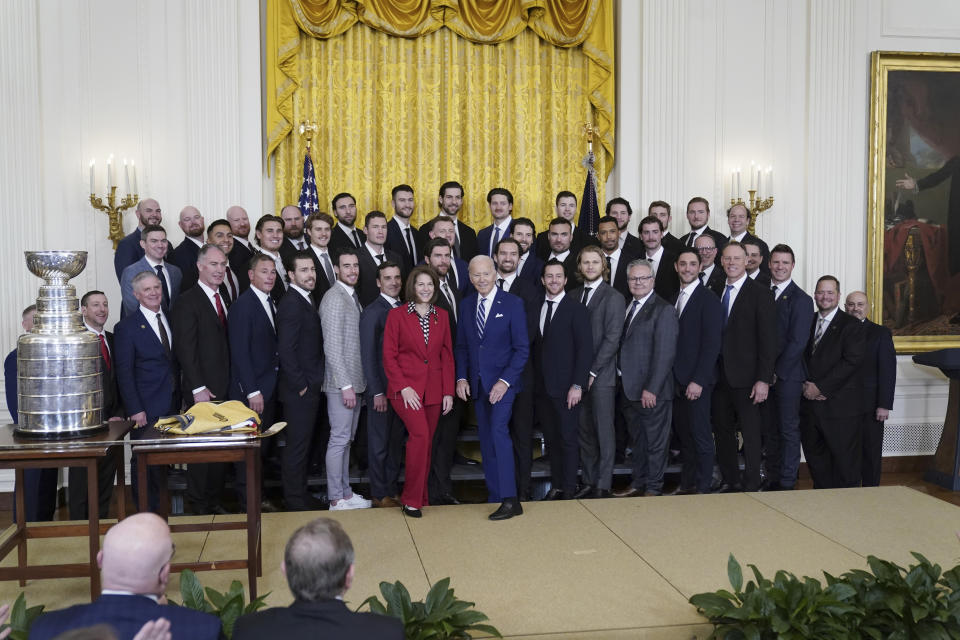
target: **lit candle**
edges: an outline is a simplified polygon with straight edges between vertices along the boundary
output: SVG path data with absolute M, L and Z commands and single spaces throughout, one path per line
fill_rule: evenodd
M 95 160 L 91 159 L 89 166 L 90 190 L 91 195 L 96 193 L 95 174 Z
M 133 194 L 138 194 L 137 185 L 137 179 L 136 174 L 135 161 L 131 160 L 132 171 L 133 177 Z
M 750 170 L 750 177 L 751 181 L 750 184 L 750 190 L 756 189 L 755 180 L 755 165 L 754 161 L 751 161 Z
M 107 165 L 107 191 L 109 192 L 113 185 L 112 166 L 113 156 L 112 154 L 108 156 Z
M 734 200 L 736 197 L 736 172 L 735 170 L 731 172 L 731 200 Z
M 124 158 L 123 163 L 124 164 L 125 182 L 126 193 L 129 195 L 131 193 L 130 189 L 131 185 L 129 168 L 128 163 L 126 158 Z
M 773 195 L 773 174 L 772 167 L 768 167 L 767 172 L 767 180 L 768 184 L 767 189 L 767 196 L 770 197 Z
M 758 196 L 761 190 L 761 170 L 758 166 L 756 173 L 757 179 L 756 187 Z

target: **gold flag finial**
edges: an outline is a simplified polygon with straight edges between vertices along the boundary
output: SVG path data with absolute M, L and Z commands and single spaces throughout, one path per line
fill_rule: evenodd
M 306 135 L 306 150 L 309 152 L 313 136 L 319 129 L 317 124 L 312 121 L 303 121 L 299 126 L 299 132 L 301 136 Z

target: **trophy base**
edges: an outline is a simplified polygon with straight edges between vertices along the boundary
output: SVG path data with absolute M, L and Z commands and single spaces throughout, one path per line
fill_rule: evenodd
M 67 430 L 48 430 L 26 429 L 16 426 L 14 432 L 15 437 L 26 438 L 36 440 L 61 440 L 80 439 L 96 435 L 105 431 L 109 428 L 106 422 L 99 425 Z

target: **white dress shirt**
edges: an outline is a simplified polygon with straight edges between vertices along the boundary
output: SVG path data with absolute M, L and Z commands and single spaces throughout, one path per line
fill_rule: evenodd
M 776 291 L 774 293 L 774 297 L 777 301 L 779 298 L 792 281 L 792 278 L 788 278 L 787 280 L 779 284 L 771 285 L 776 287 Z
M 543 330 L 549 306 L 547 304 L 548 300 L 553 302 L 550 318 L 556 313 L 558 306 L 565 295 L 565 291 L 562 290 L 556 297 L 551 299 L 549 294 L 546 296 L 540 312 L 539 324 L 541 335 L 543 334 Z
M 492 225 L 490 243 L 488 254 L 492 255 L 495 248 L 495 243 L 494 241 L 497 237 L 496 230 L 500 229 L 499 240 L 509 237 L 509 228 L 512 221 L 512 217 L 508 215 L 508 216 L 498 223 L 493 223 Z
M 678 295 L 677 308 L 678 316 L 682 315 L 684 309 L 693 294 L 696 287 L 700 285 L 699 279 L 694 279 L 691 283 L 681 288 L 680 292 Z
M 169 346 L 172 350 L 172 343 L 173 335 L 168 320 L 162 310 L 162 306 L 159 311 L 153 311 L 140 304 L 139 309 L 143 314 L 160 342 L 163 342 L 160 336 L 159 326 L 157 320 L 157 313 L 161 315 L 164 327 L 166 331 Z
M 654 276 L 656 276 L 662 260 L 664 249 L 662 245 L 652 255 L 648 252 L 646 252 L 646 258 L 651 264 L 652 271 Z
M 517 277 L 517 271 L 515 271 L 510 274 L 504 275 L 498 272 L 497 276 L 498 282 L 500 279 L 504 279 L 502 290 L 509 292 L 511 288 L 513 283 Z
M 570 249 L 568 249 L 563 252 L 559 254 L 557 254 L 552 251 L 551 252 L 548 259 L 555 259 L 561 262 L 564 262 L 570 254 Z
M 729 314 L 732 310 L 737 296 L 748 276 L 745 272 L 736 282 L 726 282 L 724 291 L 721 295 L 721 301 L 723 296 L 726 292 L 726 285 L 733 285 L 733 289 L 730 289 L 727 313 Z
M 584 305 L 588 305 L 600 283 L 603 282 L 602 277 L 592 281 L 584 281 L 583 286 L 584 286 L 584 290 L 589 289 L 587 292 L 587 298 L 583 302 Z

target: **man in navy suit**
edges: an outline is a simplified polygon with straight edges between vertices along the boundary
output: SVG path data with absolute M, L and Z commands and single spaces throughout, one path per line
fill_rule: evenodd
M 295 599 L 289 607 L 274 607 L 238 618 L 234 630 L 233 640 L 259 640 L 274 636 L 296 640 L 302 638 L 335 638 L 339 640 L 404 640 L 403 626 L 397 618 L 366 612 L 352 612 L 344 602 L 344 596 L 354 581 L 355 559 L 353 546 L 342 526 L 337 521 L 327 518 L 317 518 L 295 531 L 286 545 L 281 570 Z
M 368 472 L 372 503 L 376 507 L 399 507 L 399 479 L 404 433 L 404 425 L 394 411 L 386 396 L 387 382 L 383 366 L 383 337 L 388 311 L 400 305 L 400 294 L 403 283 L 400 266 L 394 262 L 387 261 L 378 266 L 376 281 L 380 294 L 362 310 L 360 317 L 360 336 L 362 365 L 367 385 L 365 396 L 367 407 L 367 438 Z
M 283 230 L 284 238 L 279 250 L 282 258 L 285 259 L 290 254 L 307 249 L 309 243 L 309 239 L 304 233 L 304 215 L 301 209 L 296 205 L 288 205 L 282 208 L 280 216 L 283 224 Z
M 186 291 L 195 285 L 198 277 L 197 266 L 197 257 L 200 249 L 204 243 L 205 220 L 197 208 L 189 205 L 182 209 L 179 215 L 179 225 L 185 236 L 183 241 L 172 252 L 170 261 L 180 269 L 182 274 L 181 290 Z
M 555 199 L 555 208 L 556 216 L 569 220 L 573 227 L 571 245 L 571 251 L 578 256 L 580 251 L 584 246 L 597 244 L 596 238 L 588 235 L 581 228 L 576 226 L 575 221 L 577 210 L 577 196 L 571 192 L 565 190 L 559 192 Z M 544 231 L 537 235 L 535 245 L 534 252 L 541 261 L 549 256 L 550 248 L 548 232 Z
M 125 268 L 141 259 L 144 255 L 144 251 L 141 245 L 141 231 L 146 226 L 159 226 L 162 221 L 162 214 L 160 206 L 153 198 L 146 198 L 137 203 L 136 214 L 138 221 L 138 227 L 134 231 L 127 235 L 118 243 L 114 258 L 115 271 L 119 282 Z
M 679 319 L 679 332 L 673 372 L 675 386 L 674 411 L 674 424 L 679 438 L 682 461 L 681 478 L 676 494 L 693 493 L 708 493 L 712 483 L 715 456 L 710 412 L 713 389 L 716 381 L 716 370 L 721 344 L 722 311 L 718 298 L 699 283 L 700 257 L 696 250 L 684 248 L 676 258 L 674 268 L 681 286 L 674 303 Z
M 720 298 L 724 292 L 726 281 L 726 275 L 723 269 L 717 262 L 718 250 L 715 238 L 709 234 L 703 234 L 695 240 L 694 246 L 700 257 L 701 263 L 701 270 L 699 277 L 701 284 L 714 293 Z
M 521 377 L 529 352 L 529 337 L 527 331 L 527 318 L 521 299 L 498 290 L 495 285 L 495 268 L 492 258 L 477 255 L 470 263 L 470 277 L 476 292 L 461 301 L 455 355 L 457 374 L 457 395 L 465 402 L 472 396 L 475 402 L 485 478 L 491 502 L 503 501 L 501 505 L 489 518 L 493 520 L 500 520 L 523 514 L 517 494 L 512 445 L 508 426 L 514 398 L 522 383 Z
M 791 279 L 796 260 L 793 251 L 787 244 L 775 245 L 770 257 L 771 287 L 776 304 L 778 348 L 775 370 L 775 382 L 771 389 L 772 397 L 764 406 L 764 447 L 766 452 L 767 490 L 792 489 L 796 481 L 801 455 L 800 430 L 800 408 L 803 381 L 807 378 L 802 355 L 807 343 L 813 300 Z
M 268 429 L 276 419 L 276 394 L 279 365 L 279 356 L 276 326 L 276 309 L 270 294 L 277 276 L 274 263 L 269 256 L 258 254 L 253 260 L 247 276 L 251 285 L 230 308 L 230 324 L 229 339 L 231 370 L 230 399 L 242 401 L 259 414 L 262 429 Z M 246 488 L 245 465 L 237 463 L 236 467 L 238 490 L 241 505 L 246 505 Z M 275 505 L 265 501 L 262 506 L 267 511 L 276 511 Z
M 617 220 L 611 216 L 605 216 L 599 220 L 598 229 L 598 237 L 606 263 L 607 281 L 612 287 L 623 295 L 626 302 L 632 298 L 627 281 L 627 265 L 642 254 L 635 253 L 626 245 L 621 246 L 621 240 L 623 233 L 619 229 Z M 644 251 L 643 243 L 639 243 L 640 251 Z
M 179 367 L 173 353 L 173 336 L 169 320 L 162 308 L 162 286 L 158 277 L 150 272 L 143 272 L 133 278 L 132 289 L 139 306 L 134 312 L 121 320 L 115 327 L 115 364 L 122 375 L 118 376 L 120 395 L 128 417 L 141 427 L 154 423 L 157 418 L 180 413 Z M 148 470 L 150 510 L 156 510 L 159 487 L 166 481 L 166 466 L 153 465 Z M 130 464 L 135 499 L 137 495 L 138 476 L 135 456 Z M 135 429 L 131 435 L 132 440 L 144 437 L 145 429 Z
M 455 257 L 466 262 L 472 259 L 478 252 L 477 236 L 475 230 L 457 218 L 463 204 L 464 193 L 463 186 L 457 181 L 447 181 L 440 186 L 438 198 L 439 215 L 448 217 L 453 223 L 453 237 L 449 240 L 454 250 Z M 424 245 L 431 237 L 432 224 L 439 218 L 435 217 L 434 219 L 421 226 L 420 231 Z
M 161 303 L 164 310 L 168 312 L 181 290 L 182 274 L 177 266 L 165 260 L 168 249 L 168 241 L 163 227 L 151 225 L 143 228 L 140 244 L 146 253 L 140 259 L 124 268 L 120 278 L 122 301 L 121 318 L 135 312 L 138 306 L 138 302 L 132 291 L 132 282 L 135 276 L 144 271 L 154 273 L 162 283 L 161 291 L 162 295 Z
M 389 261 L 400 266 L 403 260 L 401 255 L 386 248 L 385 244 L 388 236 L 388 224 L 385 214 L 379 211 L 371 211 L 366 214 L 364 227 L 366 240 L 363 245 L 357 252 L 360 271 L 356 288 L 360 303 L 364 307 L 376 299 L 380 293 L 377 284 L 378 269 L 379 265 Z
M 884 423 L 892 409 L 896 382 L 896 354 L 890 329 L 866 319 L 871 307 L 865 292 L 856 291 L 846 296 L 845 311 L 862 323 L 865 331 L 865 353 L 862 369 L 863 390 L 862 447 L 861 477 L 863 486 L 878 486 L 881 474 Z
M 680 238 L 681 242 L 688 247 L 695 246 L 695 240 L 705 234 L 711 235 L 714 239 L 719 250 L 722 250 L 729 238 L 720 232 L 711 229 L 708 225 L 710 214 L 709 202 L 704 197 L 694 197 L 688 202 L 686 214 L 688 222 L 691 227 L 691 231 Z
M 577 271 L 577 255 L 571 250 L 572 234 L 572 223 L 564 218 L 557 217 L 550 221 L 547 232 L 551 250 L 547 260 L 555 259 L 563 264 L 567 278 L 567 291 L 571 290 L 579 286 L 579 275 Z
M 50 640 L 65 632 L 98 624 L 108 624 L 120 640 L 132 640 L 146 623 L 162 618 L 170 622 L 170 635 L 174 638 L 190 638 L 198 640 L 217 640 L 223 638 L 220 619 L 216 616 L 181 606 L 159 603 L 165 598 L 171 565 L 175 550 L 167 523 L 155 514 L 141 513 L 132 515 L 107 530 L 97 561 L 101 570 L 103 587 L 100 597 L 90 604 L 77 605 L 41 615 L 30 628 L 30 638 L 34 640 Z
M 464 297 L 473 290 L 470 282 L 468 265 L 464 260 L 454 255 L 451 258 L 451 267 L 447 276 L 449 286 L 459 291 L 460 295 Z M 441 215 L 433 219 L 428 235 L 428 239 L 441 238 L 446 240 L 452 247 L 456 237 L 454 220 L 446 216 Z
M 251 227 L 247 213 L 241 206 L 230 206 L 225 215 L 231 230 L 234 242 L 233 250 L 229 253 L 230 265 L 238 280 L 241 292 L 245 291 L 249 286 L 247 275 L 250 260 L 255 250 L 251 244 L 249 238 Z
M 745 204 L 739 203 L 730 207 L 727 211 L 727 219 L 730 232 L 730 240 L 736 240 L 742 244 L 753 243 L 760 249 L 761 257 L 759 268 L 765 275 L 769 277 L 769 264 L 770 252 L 767 243 L 748 231 L 749 226 L 752 218 L 752 214 Z
M 669 230 L 672 217 L 670 204 L 661 200 L 652 201 L 648 206 L 648 215 L 657 217 L 660 220 L 663 231 L 661 242 L 666 251 L 676 256 L 684 248 L 684 244 L 677 237 L 673 236 Z
M 536 232 L 535 224 L 529 218 L 521 217 L 514 220 L 511 236 L 520 244 L 520 256 L 516 270 L 520 278 L 535 285 L 539 289 L 543 287 L 539 276 L 542 272 L 543 262 L 533 249 Z
M 393 187 L 391 200 L 394 211 L 394 215 L 388 224 L 388 232 L 386 244 L 386 248 L 402 256 L 402 271 L 407 274 L 422 260 L 422 248 L 425 243 L 420 241 L 417 228 L 412 225 L 410 219 L 414 211 L 415 205 L 413 188 L 405 184 L 401 184 Z
M 509 190 L 499 187 L 490 190 L 487 195 L 487 201 L 492 220 L 492 224 L 478 231 L 477 236 L 478 249 L 480 253 L 492 257 L 500 240 L 509 236 L 511 231 L 513 221 L 511 215 L 513 208 L 513 196 Z
M 639 227 L 641 238 L 645 251 L 643 255 L 651 265 L 655 275 L 655 282 L 654 289 L 658 296 L 668 301 L 676 298 L 680 285 L 676 270 L 673 267 L 676 256 L 665 249 L 662 244 L 663 224 L 657 216 L 648 216 L 640 221 Z
M 579 462 L 579 420 L 582 396 L 588 380 L 593 350 L 591 327 L 585 306 L 571 296 L 565 295 L 566 276 L 561 261 L 551 260 L 545 264 L 542 279 L 546 294 L 540 310 L 534 346 L 534 370 L 539 404 L 544 410 L 541 422 L 551 452 L 550 460 L 552 486 L 544 500 L 572 499 L 576 491 Z

